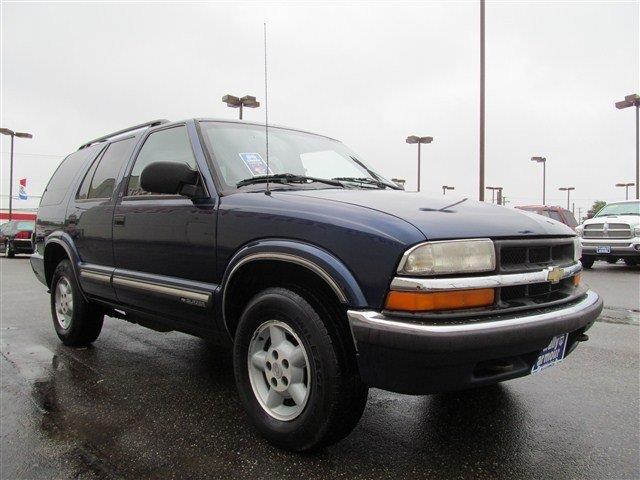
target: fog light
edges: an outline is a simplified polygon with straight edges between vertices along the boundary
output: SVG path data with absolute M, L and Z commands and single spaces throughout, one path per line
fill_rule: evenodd
M 495 297 L 495 289 L 475 289 L 473 290 L 465 290 L 427 293 L 392 291 L 388 294 L 385 306 L 386 309 L 391 310 L 414 312 L 428 311 L 447 310 L 470 308 L 489 306 L 493 304 Z

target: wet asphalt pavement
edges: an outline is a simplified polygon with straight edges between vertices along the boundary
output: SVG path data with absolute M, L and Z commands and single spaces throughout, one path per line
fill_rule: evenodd
M 257 436 L 247 421 L 236 396 L 229 350 L 179 333 L 159 333 L 108 317 L 100 337 L 91 349 L 66 348 L 58 341 L 51 324 L 48 297 L 31 272 L 27 257 L 0 260 L 1 302 L 1 442 L 0 475 L 1 479 L 142 478 L 387 478 L 640 478 L 639 314 L 640 269 L 598 262 L 583 278 L 602 294 L 608 307 L 589 333 L 591 340 L 581 345 L 565 362 L 542 373 L 479 390 L 420 397 L 404 396 L 371 389 L 366 411 L 354 432 L 338 444 L 315 454 L 292 454 L 276 449 Z

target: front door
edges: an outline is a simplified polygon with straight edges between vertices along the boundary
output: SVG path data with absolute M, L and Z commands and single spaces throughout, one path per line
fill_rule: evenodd
M 122 196 L 115 208 L 113 231 L 116 270 L 114 274 L 113 284 L 120 302 L 138 309 L 181 321 L 188 325 L 213 324 L 212 312 L 213 294 L 215 290 L 215 249 L 216 203 L 214 197 L 195 200 L 176 195 L 160 195 L 144 191 L 139 182 L 141 173 L 145 166 L 154 162 L 184 162 L 192 168 L 201 171 L 196 160 L 185 124 L 152 131 L 145 139 L 131 167 L 128 182 L 123 187 Z

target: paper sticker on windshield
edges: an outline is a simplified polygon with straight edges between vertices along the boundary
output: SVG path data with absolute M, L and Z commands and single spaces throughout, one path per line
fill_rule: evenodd
M 259 153 L 239 153 L 239 155 L 253 176 L 261 176 L 270 174 L 272 175 L 273 173 L 270 168 L 268 168 L 266 163 L 263 159 Z

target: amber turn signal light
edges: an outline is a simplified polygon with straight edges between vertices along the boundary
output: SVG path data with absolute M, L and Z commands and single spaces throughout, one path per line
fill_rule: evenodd
M 576 274 L 573 279 L 574 286 L 576 287 L 580 285 L 581 279 L 581 274 Z
M 438 292 L 414 292 L 390 291 L 386 300 L 385 308 L 389 310 L 394 310 L 415 312 L 459 309 L 479 307 L 492 305 L 495 298 L 495 289 L 474 289 L 472 290 L 465 290 Z

